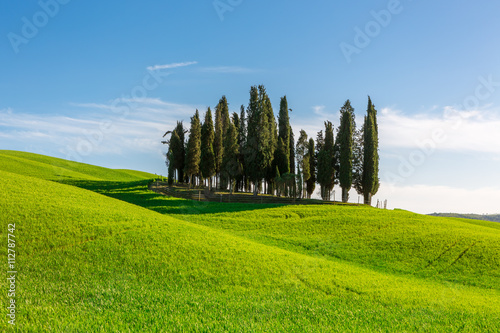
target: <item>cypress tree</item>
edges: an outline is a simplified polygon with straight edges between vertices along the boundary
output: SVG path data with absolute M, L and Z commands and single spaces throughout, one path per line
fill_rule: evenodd
M 228 103 L 225 95 L 223 95 L 219 101 L 217 107 L 220 111 L 221 113 L 222 127 L 222 145 L 224 148 L 224 139 L 226 135 L 229 128 L 230 119 Z M 227 178 L 225 177 L 220 177 L 220 189 L 223 190 L 227 189 L 228 184 L 227 183 Z M 223 156 L 224 154 L 224 150 L 222 150 L 221 163 L 222 163 Z
M 275 182 L 276 186 L 277 196 L 281 196 L 282 191 L 282 187 L 283 181 L 280 174 L 278 166 L 276 166 L 275 177 Z
M 213 146 L 214 152 L 215 162 L 216 184 L 217 188 L 219 184 L 218 176 L 220 176 L 220 173 L 223 155 L 223 121 L 221 108 L 219 103 L 216 108 L 215 117 L 215 133 Z
M 184 130 L 182 122 L 177 122 L 177 125 L 171 135 L 169 148 L 172 152 L 172 163 L 173 169 L 177 170 L 177 181 L 181 183 L 184 182 L 184 175 L 185 157 L 184 134 Z
M 340 127 L 338 133 L 336 145 L 338 145 L 339 155 L 339 180 L 342 191 L 342 201 L 347 202 L 349 198 L 349 191 L 351 187 L 353 179 L 352 170 L 353 172 L 353 152 L 354 140 L 355 120 L 354 111 L 348 99 L 340 111 Z
M 172 186 L 174 182 L 175 173 L 174 162 L 173 153 L 171 145 L 171 143 L 170 141 L 168 151 L 166 155 L 166 164 L 168 171 L 168 175 L 167 180 L 168 182 L 168 186 Z
M 238 113 L 234 112 L 232 114 L 232 121 L 235 127 L 236 131 L 236 138 L 239 145 L 240 140 L 239 137 L 241 123 L 240 120 Z
M 275 176 L 275 170 L 273 167 L 273 162 L 275 153 L 277 146 L 277 132 L 276 123 L 270 99 L 264 86 L 260 84 L 259 88 L 259 104 L 261 111 L 261 125 L 260 130 L 261 137 L 260 142 L 261 150 L 263 154 L 263 164 L 265 175 L 264 174 L 267 186 L 267 194 L 271 194 Z
M 294 134 L 292 129 L 290 125 L 290 140 L 289 144 L 290 160 L 290 173 L 291 175 L 295 175 L 296 171 L 295 152 L 295 147 Z M 296 185 L 295 176 L 293 176 L 291 186 L 290 185 L 288 196 L 295 197 L 296 195 Z
M 198 109 L 195 114 L 191 119 L 191 124 L 187 148 L 186 161 L 185 172 L 188 178 L 192 187 L 194 184 L 194 177 L 199 174 L 199 169 L 201 154 L 201 128 Z
M 201 153 L 200 170 L 202 177 L 208 179 L 208 187 L 210 191 L 212 187 L 212 178 L 215 174 L 215 156 L 213 147 L 214 139 L 215 135 L 214 130 L 211 111 L 210 106 L 205 114 L 205 117 L 201 132 Z
M 280 108 L 278 118 L 278 125 L 279 129 L 278 136 L 278 148 L 276 156 L 277 162 L 277 166 L 282 174 L 291 172 L 290 167 L 290 133 L 289 112 L 287 100 L 286 96 L 281 98 L 280 104 Z M 280 139 L 284 143 L 280 148 L 279 146 Z
M 302 171 L 300 167 L 300 164 L 297 164 L 297 173 L 296 177 L 297 183 L 297 188 L 298 198 L 300 199 L 302 198 L 303 188 L 303 184 Z
M 308 180 L 310 176 L 309 171 L 309 161 L 307 149 L 308 147 L 308 138 L 307 133 L 303 130 L 301 130 L 300 133 L 296 148 L 296 156 L 297 164 L 300 170 L 302 170 L 303 175 L 299 175 L 302 183 L 299 186 L 299 197 L 302 197 L 305 189 L 306 188 L 304 182 Z
M 233 179 L 241 173 L 241 167 L 239 159 L 238 132 L 234 124 L 230 120 L 229 127 L 224 139 L 224 153 L 221 172 L 221 175 L 227 179 L 227 183 L 229 184 L 230 192 L 232 195 L 233 187 Z
M 249 179 L 254 184 L 254 195 L 257 195 L 259 187 L 259 183 L 263 176 L 262 168 L 263 162 L 263 156 L 260 149 L 260 141 L 261 137 L 260 132 L 265 132 L 265 128 L 261 130 L 261 114 L 259 104 L 259 94 L 257 86 L 252 86 L 250 90 L 250 98 L 247 110 L 247 129 L 246 148 L 244 153 L 245 165 Z
M 310 176 L 306 183 L 307 198 L 308 196 L 309 200 L 315 189 L 316 177 L 316 160 L 315 147 L 315 143 L 313 138 L 309 138 L 308 148 L 308 152 L 309 172 Z
M 223 136 L 228 131 L 229 127 L 230 119 L 228 103 L 225 95 L 223 95 L 219 101 L 218 106 L 221 112 L 223 131 Z
M 279 137 L 278 140 L 278 145 L 275 153 L 275 157 L 273 163 L 274 167 L 279 169 L 280 171 L 280 175 L 283 174 L 289 173 L 289 168 L 290 160 L 289 155 L 287 152 L 289 145 L 289 141 L 287 141 L 285 145 L 283 138 Z
M 325 123 L 325 134 L 324 143 L 318 155 L 317 169 L 318 167 L 317 180 L 321 187 L 321 193 L 323 200 L 330 200 L 330 194 L 334 186 L 334 180 L 335 182 L 334 173 L 335 172 L 334 165 L 334 149 L 333 126 L 331 122 L 327 121 Z
M 241 120 L 238 114 L 239 113 L 233 112 L 232 116 L 232 120 L 235 128 L 236 130 L 236 138 L 238 146 L 238 151 L 239 149 L 237 156 L 238 161 L 241 167 L 240 173 L 235 177 L 236 183 L 235 187 L 232 189 L 236 192 L 237 192 L 241 189 L 242 190 L 243 168 L 242 169 L 243 161 L 241 151 L 240 138 L 240 134 Z
M 363 170 L 362 183 L 364 199 L 364 203 L 371 206 L 371 199 L 373 195 L 377 193 L 379 186 L 379 181 L 378 174 L 379 170 L 378 163 L 379 165 L 378 144 L 378 127 L 376 117 L 377 112 L 374 105 L 372 103 L 370 97 L 368 97 L 368 103 L 367 112 L 363 129 Z
M 246 140 L 246 120 L 247 122 L 246 116 L 245 109 L 244 105 L 241 105 L 240 110 L 240 115 L 239 119 L 240 123 L 239 130 L 239 135 L 238 142 L 240 146 L 241 147 L 239 148 L 244 147 Z
M 246 124 L 247 121 L 246 116 L 245 109 L 244 105 L 241 105 L 240 110 L 240 114 L 239 121 L 240 121 L 238 130 L 239 134 L 238 139 L 238 144 L 240 148 L 240 152 L 239 156 L 240 164 L 242 167 L 242 172 L 239 178 L 239 188 L 243 191 L 248 191 L 248 177 L 246 172 L 244 156 L 244 152 L 246 148 L 247 125 Z
M 363 160 L 364 156 L 363 129 L 364 125 L 359 129 L 355 130 L 354 138 L 353 161 L 353 186 L 356 190 L 359 195 L 363 195 L 363 187 L 362 183 L 363 177 Z
M 324 143 L 323 131 L 321 130 L 317 133 L 316 142 L 316 151 L 315 149 L 316 155 L 316 159 L 319 154 L 319 153 L 323 147 Z

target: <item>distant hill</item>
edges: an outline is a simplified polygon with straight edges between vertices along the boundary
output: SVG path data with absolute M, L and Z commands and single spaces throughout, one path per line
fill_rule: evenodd
M 479 220 L 495 222 L 500 222 L 500 214 L 494 215 L 489 215 L 469 214 L 445 213 L 433 213 L 428 215 L 431 215 L 429 216 L 448 217 L 461 218 Z

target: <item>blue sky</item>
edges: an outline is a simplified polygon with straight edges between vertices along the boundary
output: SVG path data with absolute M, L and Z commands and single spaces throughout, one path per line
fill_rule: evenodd
M 230 0 L 182 1 L 111 1 L 43 0 L 4 3 L 0 16 L 0 148 L 31 151 L 116 168 L 128 168 L 166 174 L 160 136 L 178 120 L 187 121 L 197 107 L 202 113 L 225 93 L 234 112 L 247 103 L 250 85 L 265 84 L 277 114 L 280 97 L 286 94 L 292 110 L 292 126 L 297 133 L 302 127 L 313 137 L 326 119 L 338 125 L 338 111 L 348 97 L 355 108 L 359 126 L 366 108 L 368 94 L 379 111 L 381 169 L 380 174 L 382 186 L 376 198 L 388 201 L 390 206 L 426 213 L 441 211 L 499 213 L 500 194 L 500 45 L 498 36 L 500 3 L 489 1 L 359 1 L 355 2 Z M 350 201 L 357 201 L 357 195 L 353 193 Z

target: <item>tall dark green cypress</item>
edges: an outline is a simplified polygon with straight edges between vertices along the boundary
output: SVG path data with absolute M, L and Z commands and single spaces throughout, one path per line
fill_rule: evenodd
M 175 172 L 172 149 L 171 151 L 170 147 L 169 150 L 167 153 L 166 157 L 167 161 L 166 162 L 168 169 L 168 176 L 167 180 L 168 182 L 168 186 L 172 186 L 174 184 Z
M 215 156 L 213 146 L 215 134 L 211 111 L 210 106 L 205 115 L 205 117 L 201 132 L 201 152 L 200 171 L 203 178 L 208 179 L 208 185 L 210 191 L 212 187 L 212 178 L 215 174 Z
M 215 132 L 213 148 L 214 150 L 215 163 L 216 183 L 217 188 L 219 184 L 219 179 L 222 161 L 223 155 L 223 140 L 224 132 L 222 112 L 221 108 L 219 103 L 216 108 L 215 117 Z
M 185 172 L 192 187 L 194 184 L 194 177 L 199 175 L 199 168 L 201 156 L 201 128 L 199 114 L 198 110 L 196 110 L 195 115 L 191 119 L 191 124 L 187 148 L 186 161 Z
M 315 189 L 316 177 L 316 160 L 315 147 L 315 143 L 313 138 L 309 138 L 308 148 L 309 166 L 309 170 L 310 176 L 306 183 L 306 185 L 307 197 L 310 199 Z
M 174 167 L 177 171 L 177 178 L 178 182 L 183 183 L 185 179 L 184 180 L 185 157 L 186 153 L 185 152 L 185 143 L 184 136 L 185 132 L 184 128 L 183 123 L 178 121 L 176 127 L 172 133 L 170 141 L 170 146 L 172 150 Z
M 265 178 L 267 186 L 267 194 L 271 194 L 275 176 L 275 168 L 273 168 L 273 162 L 277 145 L 277 139 L 278 135 L 277 130 L 276 123 L 270 99 L 264 86 L 260 84 L 259 89 L 259 97 L 261 112 L 261 138 L 260 142 L 263 155 L 263 159 L 265 171 Z M 268 131 L 265 131 L 266 127 Z
M 355 120 L 354 110 L 351 105 L 348 99 L 340 111 L 340 126 L 337 138 L 338 138 L 336 143 L 339 148 L 339 178 L 340 186 L 342 189 L 342 201 L 347 202 L 349 198 L 349 191 L 352 185 L 353 177 L 352 173 L 353 171 L 353 150 L 354 142 Z
M 252 86 L 250 90 L 250 95 L 249 104 L 247 110 L 247 133 L 246 146 L 244 154 L 245 164 L 246 171 L 250 181 L 254 184 L 254 195 L 257 195 L 259 187 L 259 183 L 264 176 L 262 167 L 263 165 L 263 156 L 261 150 L 260 143 L 261 137 L 260 132 L 264 132 L 265 130 L 261 130 L 261 111 L 259 105 L 259 92 L 257 86 Z
M 334 161 L 334 145 L 333 126 L 331 122 L 327 121 L 325 123 L 325 134 L 324 143 L 318 155 L 318 159 L 317 166 L 318 169 L 317 174 L 317 180 L 321 187 L 321 195 L 324 200 L 330 200 L 330 194 L 334 186 L 335 181 L 334 174 L 335 176 Z
M 240 110 L 240 118 L 239 135 L 238 142 L 240 149 L 240 163 L 242 167 L 242 172 L 239 178 L 239 189 L 242 191 L 248 191 L 249 187 L 248 176 L 246 170 L 244 157 L 245 157 L 246 142 L 247 134 L 247 119 L 244 105 L 241 105 Z
M 376 194 L 379 188 L 379 181 L 378 174 L 379 170 L 378 137 L 378 127 L 376 118 L 377 112 L 369 96 L 368 99 L 368 104 L 363 131 L 363 176 L 362 183 L 364 199 L 364 204 L 371 205 L 372 196 Z
M 219 101 L 217 107 L 220 111 L 221 113 L 222 127 L 222 146 L 224 146 L 224 139 L 226 135 L 229 128 L 230 119 L 228 102 L 226 97 L 224 94 Z M 219 188 L 222 190 L 226 190 L 228 185 L 226 177 L 220 177 L 220 184 Z M 222 164 L 222 161 L 224 153 L 224 149 L 222 151 L 221 162 Z
M 238 113 L 234 112 L 232 114 L 232 121 L 234 125 L 236 132 L 236 141 L 238 145 L 238 150 L 237 159 L 240 164 L 241 167 L 242 165 L 241 155 L 240 136 L 240 132 L 241 122 Z M 242 181 L 243 173 L 243 169 L 242 166 L 240 172 L 235 178 L 235 186 L 231 189 L 237 193 L 240 189 Z
M 222 120 L 223 132 L 223 136 L 228 131 L 229 127 L 230 119 L 228 103 L 227 99 L 225 95 L 223 95 L 219 101 L 218 106 L 220 108 Z
M 232 195 L 233 187 L 233 181 L 241 172 L 241 165 L 239 159 L 238 132 L 236 126 L 230 120 L 228 130 L 224 138 L 224 153 L 221 171 L 221 175 L 226 179 L 226 181 L 229 185 L 230 192 Z
M 294 135 L 291 125 L 290 127 L 290 140 L 289 144 L 290 158 L 290 174 L 295 175 L 296 173 L 296 167 L 295 150 L 295 146 Z M 292 176 L 292 180 L 288 190 L 288 196 L 292 197 L 296 197 L 297 193 L 296 189 L 296 185 L 295 176 Z M 284 177 L 284 175 L 281 176 Z
M 290 167 L 290 132 L 289 113 L 288 104 L 286 96 L 281 98 L 280 104 L 280 108 L 278 118 L 278 147 L 275 158 L 277 161 L 276 165 L 279 168 L 280 174 L 283 174 L 291 172 Z M 282 145 L 280 145 L 280 140 L 282 140 Z

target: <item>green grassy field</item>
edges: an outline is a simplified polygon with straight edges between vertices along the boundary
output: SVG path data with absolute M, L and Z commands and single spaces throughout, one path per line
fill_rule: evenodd
M 2 245 L 7 253 L 7 225 L 15 222 L 17 279 L 16 290 L 16 326 L 11 328 L 5 315 L 0 323 L 1 331 L 128 332 L 284 332 L 405 332 L 500 332 L 500 223 L 424 216 L 403 211 L 389 211 L 360 206 L 293 206 L 199 202 L 161 196 L 147 190 L 147 184 L 155 175 L 125 170 L 112 170 L 28 153 L 0 151 L 0 206 Z M 7 314 L 7 281 L 0 281 L 2 307 Z M 7 257 L 4 253 L 3 266 L 7 272 Z

